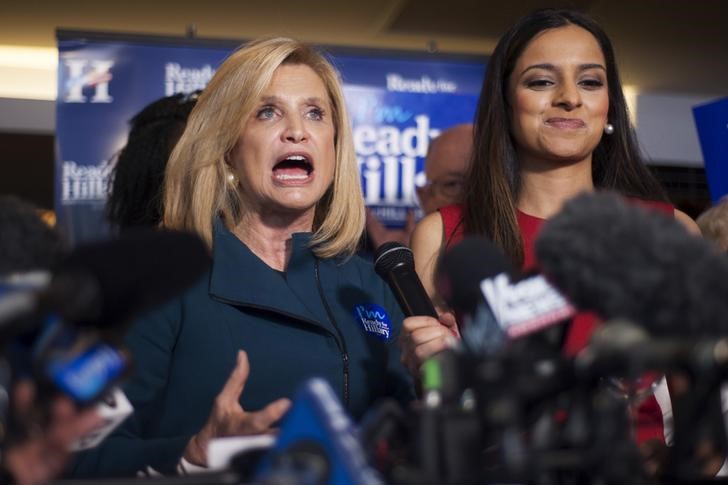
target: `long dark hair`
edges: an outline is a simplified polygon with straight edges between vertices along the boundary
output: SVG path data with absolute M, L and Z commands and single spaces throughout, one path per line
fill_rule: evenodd
M 171 152 L 183 132 L 189 115 L 196 102 L 199 92 L 188 94 L 181 93 L 159 99 L 146 106 L 130 120 L 131 127 L 126 146 L 118 154 L 112 178 L 111 190 L 106 205 L 107 217 L 111 223 L 121 229 L 138 226 L 157 226 L 161 221 L 161 198 L 165 169 Z
M 489 236 L 519 267 L 523 260 L 523 246 L 517 221 L 515 204 L 520 188 L 520 175 L 515 146 L 510 131 L 510 117 L 507 96 L 508 80 L 518 59 L 530 41 L 540 32 L 573 24 L 590 32 L 599 44 L 606 62 L 609 101 L 608 120 L 614 127 L 614 133 L 601 139 L 592 156 L 592 176 L 595 187 L 611 189 L 628 196 L 653 200 L 666 200 L 663 189 L 643 162 L 631 124 L 611 42 L 600 26 L 585 15 L 571 10 L 557 9 L 542 9 L 521 18 L 500 40 L 489 62 L 478 105 L 475 120 L 473 158 L 466 188 L 464 223 L 466 233 Z

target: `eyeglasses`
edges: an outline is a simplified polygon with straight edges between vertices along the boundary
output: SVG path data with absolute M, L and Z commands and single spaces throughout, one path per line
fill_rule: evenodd
M 421 189 L 430 191 L 437 195 L 451 199 L 455 199 L 461 197 L 464 192 L 465 178 L 457 176 L 446 176 L 439 179 L 431 180 L 427 180 L 423 183 L 418 184 L 417 187 Z

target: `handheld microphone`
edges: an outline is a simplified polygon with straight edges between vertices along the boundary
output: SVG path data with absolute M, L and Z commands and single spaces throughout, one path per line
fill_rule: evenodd
M 414 258 L 411 250 L 402 244 L 395 242 L 388 242 L 381 245 L 375 252 L 374 263 L 375 271 L 388 283 L 406 317 L 407 316 L 430 316 L 438 319 L 438 315 L 415 270 L 414 263 Z

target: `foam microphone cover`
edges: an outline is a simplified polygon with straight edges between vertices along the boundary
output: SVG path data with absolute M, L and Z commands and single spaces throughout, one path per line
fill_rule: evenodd
M 627 203 L 623 197 L 610 193 L 593 193 L 578 196 L 566 203 L 562 210 L 543 225 L 535 245 L 536 257 L 548 278 L 578 308 L 595 312 L 605 319 L 626 318 L 643 326 L 651 335 L 669 337 L 719 336 L 728 334 L 728 259 L 703 239 L 687 232 L 683 225 L 672 217 L 633 203 Z
M 479 303 L 484 300 L 480 285 L 483 280 L 504 273 L 510 276 L 516 274 L 512 264 L 500 249 L 489 239 L 482 237 L 468 237 L 444 253 L 437 267 L 435 279 L 438 292 L 449 306 L 459 314 L 466 315 L 473 315 Z
M 209 266 L 209 253 L 205 245 L 199 237 L 188 233 L 147 229 L 127 231 L 117 239 L 83 245 L 74 250 L 55 272 L 51 284 L 46 293 L 46 304 L 72 324 L 102 328 L 107 328 L 125 324 L 132 317 L 166 301 L 186 289 L 200 277 Z

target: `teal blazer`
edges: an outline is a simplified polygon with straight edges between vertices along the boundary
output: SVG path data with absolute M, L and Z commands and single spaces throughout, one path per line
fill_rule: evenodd
M 406 404 L 415 397 L 412 380 L 401 362 L 397 343 L 403 316 L 390 290 L 374 271 L 371 263 L 357 256 L 344 260 L 318 259 L 309 248 L 310 234 L 294 234 L 292 255 L 285 274 L 272 269 L 256 256 L 218 220 L 215 226 L 211 270 L 197 284 L 180 296 L 137 322 L 125 339 L 137 369 L 123 387 L 135 410 L 131 418 L 97 448 L 79 455 L 71 469 L 72 476 L 129 476 L 149 466 L 160 472 L 173 472 L 188 441 L 206 422 L 214 400 L 234 367 L 239 348 L 247 352 L 251 371 L 240 401 L 245 410 L 256 410 L 281 397 L 292 398 L 298 385 L 312 376 L 324 377 L 333 388 L 352 417 L 358 419 L 379 399 L 389 397 Z

